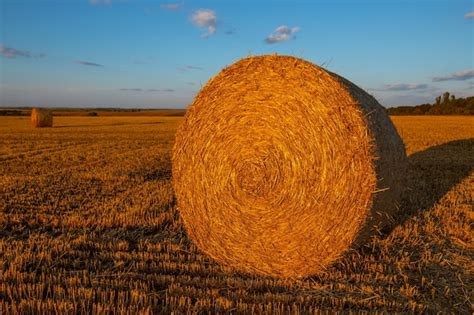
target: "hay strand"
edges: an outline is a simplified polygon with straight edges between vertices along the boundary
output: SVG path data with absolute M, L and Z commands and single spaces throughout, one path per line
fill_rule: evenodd
M 184 121 L 178 130 L 173 151 L 173 183 L 180 213 L 189 236 L 199 248 L 220 263 L 240 271 L 283 278 L 296 278 L 316 274 L 338 259 L 348 249 L 364 242 L 374 231 L 375 227 L 383 226 L 395 212 L 402 189 L 401 176 L 404 172 L 406 160 L 404 145 L 384 109 L 374 98 L 347 80 L 299 58 L 287 56 L 267 55 L 245 58 L 224 69 L 203 87 L 186 113 Z

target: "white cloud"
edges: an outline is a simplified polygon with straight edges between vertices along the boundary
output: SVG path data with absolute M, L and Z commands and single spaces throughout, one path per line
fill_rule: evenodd
M 468 69 L 466 70 L 462 70 L 446 76 L 433 77 L 433 82 L 436 82 L 454 80 L 461 81 L 470 79 L 474 78 L 474 69 Z
M 212 35 L 216 32 L 217 28 L 217 17 L 214 11 L 209 9 L 201 9 L 194 11 L 194 12 L 191 17 L 191 21 L 197 26 L 200 28 L 207 28 L 207 32 L 201 36 L 205 38 L 206 38 Z
M 464 19 L 474 19 L 474 11 L 466 13 L 464 17 L 466 18 Z
M 295 37 L 293 35 L 301 29 L 298 27 L 294 27 L 290 28 L 286 25 L 282 25 L 278 27 L 265 39 L 265 43 L 272 44 L 286 41 Z

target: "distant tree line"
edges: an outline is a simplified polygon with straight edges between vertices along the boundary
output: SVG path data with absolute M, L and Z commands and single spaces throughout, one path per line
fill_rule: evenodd
M 450 92 L 446 92 L 441 96 L 436 97 L 434 104 L 424 104 L 413 106 L 403 106 L 388 108 L 387 111 L 389 115 L 474 115 L 474 96 L 469 97 L 465 98 L 456 98 L 455 95 L 450 95 Z
M 0 116 L 29 116 L 29 113 L 24 112 L 26 111 L 18 110 L 4 109 L 0 109 Z

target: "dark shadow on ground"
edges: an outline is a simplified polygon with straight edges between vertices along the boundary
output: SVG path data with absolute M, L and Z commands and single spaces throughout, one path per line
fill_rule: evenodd
M 423 151 L 417 152 L 408 157 L 408 168 L 406 176 L 406 191 L 401 202 L 401 210 L 395 219 L 396 225 L 402 225 L 408 219 L 412 216 L 431 208 L 448 192 L 470 174 L 474 169 L 474 138 L 468 139 L 458 140 L 431 147 Z M 395 226 L 385 229 L 383 234 L 389 234 Z

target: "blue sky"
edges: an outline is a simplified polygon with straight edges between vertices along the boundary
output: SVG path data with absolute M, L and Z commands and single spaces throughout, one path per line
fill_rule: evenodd
M 145 0 L 0 0 L 0 106 L 9 106 L 182 108 L 187 106 L 202 86 L 223 67 L 245 56 L 273 53 L 295 55 L 320 65 L 345 77 L 371 93 L 385 106 L 433 102 L 435 97 L 446 91 L 462 96 L 474 95 L 474 0 L 401 0 L 269 1 L 232 0 L 212 1 L 189 1 L 173 2 Z

